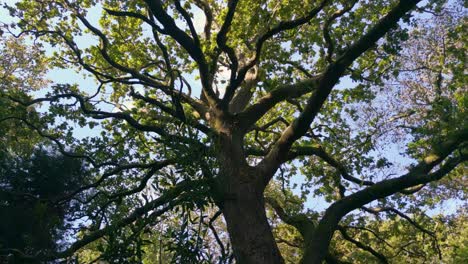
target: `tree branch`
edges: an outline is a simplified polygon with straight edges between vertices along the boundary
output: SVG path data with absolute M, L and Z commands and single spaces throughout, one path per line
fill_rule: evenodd
M 149 212 L 155 210 L 152 214 L 152 217 L 160 216 L 184 200 L 184 197 L 177 199 L 182 193 L 187 192 L 198 187 L 207 186 L 208 180 L 204 179 L 202 180 L 184 181 L 163 193 L 160 197 L 150 202 L 143 206 L 136 209 L 126 217 L 115 222 L 103 228 L 93 232 L 85 234 L 83 238 L 75 242 L 69 247 L 63 251 L 45 255 L 39 254 L 35 256 L 31 256 L 19 254 L 15 251 L 9 249 L 7 253 L 15 254 L 22 259 L 27 260 L 38 260 L 49 261 L 68 257 L 81 248 L 98 239 L 110 233 L 115 230 L 126 226 L 132 223 Z M 161 209 L 157 210 L 159 207 L 163 207 Z
M 411 168 L 405 175 L 395 178 L 381 181 L 375 184 L 339 200 L 331 205 L 326 211 L 319 223 L 313 238 L 309 243 L 309 246 L 303 258 L 309 261 L 318 257 L 310 254 L 313 252 L 321 252 L 321 250 L 325 250 L 335 231 L 341 218 L 351 211 L 361 207 L 370 202 L 389 196 L 407 188 L 421 184 L 423 184 L 438 180 L 445 176 L 459 164 L 467 160 L 468 156 L 455 156 L 448 158 L 456 149 L 468 140 L 468 130 L 463 130 L 451 135 L 439 144 L 437 150 L 429 155 L 417 165 Z M 430 173 L 433 168 L 440 165 L 439 169 Z M 440 164 L 446 159 L 445 163 L 441 165 Z M 323 242 L 328 240 L 328 244 Z
M 201 9 L 202 9 L 205 15 L 206 21 L 204 29 L 205 36 L 206 40 L 208 40 L 209 41 L 211 37 L 211 28 L 213 21 L 213 13 L 209 4 L 203 0 L 195 0 L 194 3 Z
M 359 248 L 369 252 L 370 253 L 374 256 L 382 263 L 383 263 L 387 264 L 388 262 L 387 258 L 382 254 L 374 250 L 373 248 L 358 241 L 353 238 L 348 234 L 347 233 L 345 228 L 341 226 L 339 226 L 338 229 L 343 237 L 345 239 L 357 246 Z
M 336 12 L 328 19 L 326 21 L 323 27 L 323 33 L 327 49 L 327 53 L 326 60 L 331 63 L 334 50 L 334 45 L 332 40 L 330 36 L 330 27 L 333 22 L 338 18 L 342 16 L 351 10 L 355 5 L 358 1 L 359 0 L 354 0 L 346 7 Z
M 239 64 L 238 59 L 234 50 L 234 49 L 226 44 L 227 40 L 227 34 L 231 25 L 235 12 L 236 7 L 238 3 L 238 0 L 228 0 L 228 9 L 226 17 L 220 30 L 217 35 L 216 39 L 217 43 L 221 50 L 225 52 L 228 56 L 231 62 L 230 69 L 231 73 L 230 74 L 230 80 L 223 98 L 221 104 L 227 106 L 227 103 L 231 100 L 234 93 L 234 89 L 232 89 L 232 84 L 233 86 L 235 80 Z
M 228 87 L 224 98 L 223 99 L 224 103 L 229 103 L 236 90 L 244 79 L 249 70 L 257 64 L 260 58 L 261 54 L 262 48 L 265 42 L 274 36 L 284 31 L 293 29 L 305 24 L 315 17 L 325 6 L 329 0 L 322 0 L 318 6 L 312 9 L 304 16 L 293 20 L 287 21 L 283 21 L 260 36 L 256 42 L 255 53 L 254 57 L 248 62 L 240 69 L 237 77 L 234 81 L 230 83 Z
M 202 82 L 202 88 L 208 101 L 212 106 L 216 105 L 219 100 L 216 95 L 212 88 L 211 77 L 210 79 L 209 68 L 202 51 L 200 46 L 196 44 L 192 38 L 179 28 L 177 26 L 173 18 L 167 14 L 168 13 L 164 10 L 162 2 L 159 0 L 145 0 L 145 1 L 150 9 L 152 14 L 164 27 L 165 32 L 169 35 L 187 51 L 192 58 L 197 63 L 200 73 L 200 78 Z
M 309 155 L 314 155 L 319 157 L 331 166 L 337 169 L 340 173 L 343 178 L 351 182 L 361 185 L 365 185 L 369 186 L 374 184 L 372 181 L 362 180 L 351 175 L 343 164 L 338 161 L 324 150 L 323 147 L 318 144 L 314 146 L 302 146 L 292 147 L 289 155 L 288 160 L 293 159 L 298 156 Z
M 314 77 L 316 78 L 309 79 L 293 84 L 281 86 L 275 89 L 268 93 L 264 96 L 259 99 L 258 102 L 248 107 L 242 112 L 237 115 L 240 122 L 241 129 L 245 131 L 249 129 L 263 116 L 272 108 L 278 103 L 288 99 L 296 98 L 311 92 L 315 92 L 319 83 L 320 76 Z
M 331 91 L 334 86 L 348 67 L 362 54 L 369 49 L 394 26 L 396 26 L 399 19 L 413 9 L 420 0 L 409 0 L 405 1 L 401 1 L 383 18 L 363 36 L 346 50 L 337 60 L 326 69 L 325 73 L 321 76 L 317 91 L 312 94 L 308 100 L 305 109 L 283 133 L 279 140 L 275 144 L 268 155 L 258 165 L 265 173 L 266 177 L 263 181 L 267 184 L 278 168 L 284 162 L 289 149 L 295 141 L 304 135 L 319 112 Z

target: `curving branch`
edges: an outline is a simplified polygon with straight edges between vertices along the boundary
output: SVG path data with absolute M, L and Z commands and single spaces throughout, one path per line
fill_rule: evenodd
M 301 234 L 304 239 L 306 239 L 311 235 L 315 228 L 315 224 L 308 216 L 304 214 L 290 215 L 286 213 L 286 212 L 274 198 L 270 197 L 265 197 L 265 202 L 269 204 L 273 208 L 280 219 L 287 224 L 292 226 L 296 228 Z
M 309 79 L 293 84 L 284 85 L 277 88 L 268 93 L 264 96 L 259 99 L 256 103 L 248 107 L 243 111 L 237 114 L 240 124 L 240 128 L 245 131 L 247 131 L 262 117 L 272 108 L 277 104 L 288 99 L 297 98 L 309 93 L 316 91 L 320 80 L 320 76 L 316 76 L 315 78 Z
M 206 1 L 202 0 L 195 0 L 194 2 L 197 7 L 198 7 L 204 12 L 206 21 L 205 24 L 204 29 L 205 39 L 209 41 L 211 37 L 211 28 L 213 23 L 214 17 L 213 19 L 213 14 L 212 10 L 210 6 Z
M 343 179 L 345 179 L 356 184 L 369 186 L 374 184 L 374 182 L 366 180 L 362 180 L 351 175 L 346 168 L 342 163 L 338 161 L 324 150 L 322 146 L 317 144 L 318 145 L 306 146 L 302 146 L 292 147 L 289 154 L 288 161 L 297 157 L 297 156 L 312 155 L 319 157 L 332 167 L 336 168 L 341 175 Z
M 343 227 L 347 229 L 355 229 L 362 230 L 366 231 L 370 233 L 378 240 L 383 243 L 387 246 L 391 248 L 395 248 L 391 244 L 377 234 L 377 232 L 371 229 L 366 227 L 358 226 L 347 225 Z
M 402 212 L 397 209 L 391 207 L 371 208 L 366 207 L 362 207 L 363 210 L 370 213 L 374 214 L 378 214 L 382 212 L 390 212 L 395 214 L 406 220 L 412 225 L 416 228 L 432 237 L 435 237 L 435 233 L 426 229 L 419 224 L 408 216 Z
M 390 212 L 395 214 L 399 216 L 407 221 L 413 226 L 417 229 L 424 233 L 428 235 L 433 239 L 435 246 L 436 249 L 440 259 L 442 258 L 442 253 L 439 246 L 437 237 L 435 233 L 425 228 L 418 223 L 410 217 L 397 209 L 390 207 L 374 208 L 362 207 L 363 210 L 370 213 L 374 214 L 378 214 L 382 212 Z
M 181 6 L 180 0 L 176 0 L 174 1 L 176 9 L 182 16 L 186 22 L 188 26 L 193 39 L 195 43 L 195 45 L 200 46 L 200 41 L 198 35 L 196 31 L 192 20 L 189 13 Z
M 148 104 L 156 106 L 164 112 L 167 113 L 173 117 L 174 117 L 195 128 L 201 131 L 206 134 L 212 133 L 212 129 L 196 121 L 197 120 L 181 118 L 177 111 L 165 105 L 160 101 L 154 98 L 148 96 L 144 96 L 137 92 L 136 93 L 134 89 L 131 89 L 129 95 L 136 99 L 142 100 L 143 101 Z M 202 113 L 203 114 L 207 112 L 208 110 L 202 105 L 198 105 L 196 101 L 192 102 L 198 106 L 196 109 L 197 111 Z
M 310 10 L 305 16 L 295 19 L 288 21 L 282 21 L 277 25 L 260 36 L 259 36 L 255 46 L 255 53 L 252 59 L 249 61 L 240 69 L 236 79 L 229 83 L 223 101 L 225 104 L 229 103 L 234 95 L 236 90 L 243 81 L 246 75 L 251 68 L 258 64 L 261 54 L 264 43 L 270 39 L 274 36 L 282 32 L 296 28 L 307 23 L 311 20 L 325 7 L 329 0 L 322 0 L 318 6 Z
M 75 14 L 78 18 L 86 27 L 88 29 L 97 36 L 98 36 L 101 41 L 102 45 L 100 52 L 103 58 L 113 67 L 125 73 L 127 73 L 145 82 L 155 84 L 155 81 L 147 76 L 138 72 L 136 69 L 132 69 L 117 62 L 109 55 L 108 50 L 111 45 L 110 41 L 104 33 L 100 30 L 91 24 L 77 8 L 73 8 L 69 3 L 70 7 L 75 10 Z M 156 83 L 157 88 L 161 86 L 160 83 Z
M 165 130 L 161 127 L 152 125 L 148 125 L 142 124 L 128 114 L 120 112 L 109 112 L 89 109 L 86 105 L 86 100 L 80 95 L 73 92 L 66 93 L 42 98 L 37 98 L 28 102 L 24 102 L 14 98 L 10 97 L 11 100 L 19 103 L 24 106 L 28 106 L 39 103 L 44 102 L 51 102 L 56 101 L 63 98 L 75 98 L 79 103 L 81 111 L 85 114 L 95 119 L 101 119 L 114 118 L 124 120 L 131 126 L 136 129 L 141 131 L 150 132 L 154 132 L 162 136 L 169 136 Z
M 159 0 L 145 0 L 146 3 L 151 11 L 151 13 L 164 27 L 165 33 L 169 35 L 187 51 L 192 59 L 197 63 L 199 69 L 201 82 L 202 82 L 202 89 L 206 98 L 211 105 L 217 105 L 218 99 L 212 87 L 212 84 L 209 72 L 209 68 L 200 46 L 195 41 L 176 25 L 174 19 L 163 9 L 163 3 Z
M 105 11 L 111 15 L 121 17 L 131 17 L 139 19 L 143 21 L 153 28 L 157 29 L 158 32 L 165 33 L 164 29 L 160 28 L 157 24 L 146 16 L 140 13 L 127 11 L 122 11 L 114 10 L 106 8 L 103 8 Z
M 101 39 L 102 45 L 100 49 L 101 54 L 106 61 L 113 67 L 121 71 L 130 75 L 140 81 L 130 81 L 129 78 L 116 78 L 107 74 L 100 72 L 89 64 L 85 63 L 81 56 L 81 52 L 78 48 L 75 42 L 60 32 L 55 31 L 37 32 L 41 34 L 56 34 L 62 38 L 72 51 L 77 59 L 79 64 L 94 75 L 99 81 L 103 77 L 111 81 L 127 84 L 138 84 L 147 85 L 159 89 L 173 98 L 181 99 L 182 100 L 199 111 L 204 108 L 203 103 L 196 100 L 185 94 L 180 91 L 175 91 L 173 85 L 174 79 L 168 53 L 166 48 L 156 35 L 155 36 L 155 40 L 163 55 L 165 63 L 167 67 L 167 72 L 171 73 L 171 81 L 172 85 L 167 86 L 167 85 L 158 81 L 146 74 L 141 74 L 137 69 L 133 69 L 118 63 L 109 55 L 107 51 L 111 45 L 105 34 L 91 24 L 79 11 L 75 9 L 75 13 L 80 20 L 87 28 Z M 154 35 L 158 32 L 164 33 L 165 31 L 159 28 L 154 21 L 152 17 L 148 18 L 141 14 L 132 12 L 118 11 L 104 9 L 110 14 L 118 16 L 128 16 L 140 19 L 151 25 Z M 173 116 L 182 120 L 185 121 L 184 117 L 179 110 Z M 181 108 L 180 103 L 175 103 L 176 110 Z
M 64 195 L 53 200 L 52 203 L 57 204 L 68 201 L 72 199 L 76 199 L 76 195 L 84 191 L 100 186 L 106 179 L 123 171 L 134 169 L 151 169 L 144 178 L 140 180 L 140 184 L 135 188 L 109 196 L 109 198 L 113 199 L 124 196 L 133 194 L 142 190 L 152 175 L 157 171 L 169 165 L 174 164 L 174 160 L 157 161 L 150 163 L 141 163 L 119 164 L 113 162 L 97 163 L 90 155 L 79 154 L 68 151 L 65 150 L 65 146 L 55 137 L 44 132 L 39 128 L 28 121 L 24 119 L 15 117 L 8 117 L 0 120 L 0 123 L 4 121 L 14 119 L 22 122 L 35 131 L 42 137 L 50 140 L 56 144 L 60 153 L 65 156 L 73 158 L 77 158 L 86 160 L 96 169 L 109 166 L 114 166 L 113 169 L 105 171 L 96 181 L 80 187 Z M 99 195 L 100 191 L 86 201 L 79 201 L 84 204 L 88 203 Z
M 325 212 L 317 227 L 314 237 L 309 243 L 309 248 L 305 254 L 304 259 L 309 261 L 313 260 L 317 257 L 309 252 L 320 252 L 326 249 L 325 247 L 328 243 L 322 241 L 330 241 L 334 232 L 336 229 L 341 218 L 348 213 L 369 203 L 378 199 L 384 198 L 411 187 L 439 180 L 449 173 L 459 164 L 468 160 L 468 155 L 452 155 L 455 150 L 468 142 L 468 130 L 464 130 L 450 136 L 439 144 L 439 148 L 429 155 L 417 165 L 413 167 L 405 174 L 396 178 L 384 180 L 357 192 L 343 198 L 332 204 Z M 436 166 L 438 169 L 431 173 Z
M 305 146 L 293 146 L 289 152 L 286 159 L 288 161 L 294 160 L 298 157 L 303 156 L 316 156 L 323 160 L 329 165 L 335 168 L 340 174 L 342 178 L 346 180 L 354 183 L 360 185 L 366 186 L 370 186 L 374 184 L 374 182 L 366 180 L 362 180 L 351 175 L 348 170 L 343 163 L 337 160 L 324 150 L 322 146 L 318 144 L 313 145 Z M 246 155 L 256 156 L 261 157 L 267 155 L 268 153 L 267 151 L 255 148 L 247 148 L 245 151 Z M 274 119 L 270 122 L 261 127 L 254 128 L 254 130 L 267 132 L 266 128 L 278 122 L 285 122 L 281 117 L 279 117 Z M 287 121 L 285 125 L 289 125 Z
M 168 34 L 167 32 L 160 28 L 155 22 L 152 16 L 149 18 L 139 13 L 123 11 L 115 11 L 104 8 L 108 13 L 116 16 L 131 17 L 137 18 L 144 21 L 151 26 L 154 39 L 157 45 L 160 49 L 162 53 L 166 67 L 166 71 L 170 77 L 170 83 L 168 87 L 162 87 L 166 89 L 159 88 L 173 99 L 173 104 L 176 109 L 175 111 L 167 111 L 170 109 L 164 106 L 160 103 L 154 102 L 157 100 L 152 100 L 152 104 L 156 105 L 164 111 L 184 122 L 186 121 L 182 105 L 180 103 L 180 98 L 182 97 L 193 106 L 199 104 L 190 98 L 190 96 L 182 95 L 182 91 L 176 92 L 174 89 L 174 84 L 176 76 L 177 76 L 172 68 L 167 47 L 163 44 L 158 35 L 158 33 Z M 186 19 L 191 31 L 197 45 L 200 46 L 199 40 L 190 17 L 186 10 L 181 7 L 179 1 L 176 1 L 176 8 L 183 16 Z M 132 71 L 128 70 L 127 72 L 133 75 L 135 75 Z M 130 95 L 134 96 L 134 92 L 132 88 Z M 104 44 L 109 42 L 104 40 Z M 101 35 L 94 31 L 96 34 Z M 181 89 L 183 84 L 181 83 Z
M 327 53 L 326 60 L 331 63 L 332 63 L 332 58 L 334 51 L 334 46 L 333 41 L 330 36 L 330 27 L 333 23 L 334 21 L 348 12 L 355 6 L 358 1 L 359 0 L 354 0 L 344 8 L 332 14 L 330 18 L 325 21 L 323 28 L 323 34 L 325 42 L 327 49 Z
M 307 69 L 299 63 L 300 62 L 289 60 L 287 60 L 282 63 L 284 63 L 290 65 L 295 69 L 302 73 L 303 74 L 308 78 L 311 79 L 315 77 L 310 73 L 308 69 Z
M 10 116 L 5 118 L 0 119 L 0 123 L 1 123 L 8 120 L 17 120 L 22 122 L 28 126 L 31 129 L 35 131 L 42 137 L 54 142 L 58 148 L 59 152 L 63 155 L 68 157 L 75 158 L 83 159 L 89 162 L 93 167 L 98 168 L 105 166 L 114 165 L 116 164 L 112 163 L 97 163 L 91 156 L 72 152 L 66 150 L 65 146 L 58 140 L 58 138 L 52 135 L 46 133 L 41 129 L 32 123 L 27 120 L 23 118 L 19 117 Z
M 215 239 L 220 247 L 221 251 L 221 255 L 223 259 L 227 257 L 226 249 L 215 228 L 213 225 L 214 221 L 222 214 L 222 211 L 220 210 L 218 211 L 217 211 L 209 221 L 208 224 L 209 229 L 211 230 L 215 238 Z
M 234 91 L 233 86 L 232 86 L 236 78 L 236 76 L 239 65 L 238 59 L 235 52 L 233 48 L 227 45 L 227 34 L 229 30 L 233 20 L 235 12 L 238 2 L 238 0 L 228 0 L 228 10 L 224 21 L 216 37 L 216 41 L 218 46 L 221 50 L 227 54 L 231 62 L 230 69 L 231 72 L 229 85 L 227 86 L 226 91 L 222 100 L 222 104 L 226 106 L 227 104 L 232 98 Z
M 357 247 L 370 253 L 374 256 L 379 260 L 379 262 L 387 264 L 388 262 L 387 258 L 382 254 L 378 252 L 371 247 L 362 243 L 362 242 L 356 240 L 349 235 L 346 231 L 346 230 L 343 226 L 339 226 L 338 229 L 344 239 L 352 243 L 357 246 Z

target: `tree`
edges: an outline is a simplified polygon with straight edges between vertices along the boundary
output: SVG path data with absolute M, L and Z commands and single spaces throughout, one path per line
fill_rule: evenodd
M 0 162 L 0 195 L 1 199 L 0 208 L 0 214 L 5 217 L 0 225 L 0 249 L 15 249 L 28 254 L 47 253 L 55 252 L 63 246 L 68 230 L 73 224 L 73 219 L 79 215 L 80 204 L 75 202 L 60 203 L 56 200 L 75 188 L 82 185 L 86 175 L 83 163 L 79 160 L 55 154 L 42 148 L 36 148 L 30 156 L 14 157 L 7 155 L 2 155 Z M 23 263 L 23 261 L 13 258 L 8 263 Z
M 104 245 L 119 259 L 142 247 L 133 247 L 146 229 L 179 213 L 181 217 L 174 220 L 183 230 L 174 236 L 186 245 L 187 255 L 200 262 L 213 261 L 198 253 L 203 247 L 202 234 L 206 234 L 212 219 L 222 214 L 237 263 L 284 263 L 265 210 L 265 200 L 284 223 L 295 227 L 302 237 L 301 263 L 339 262 L 339 247 L 330 247 L 336 231 L 358 248 L 363 248 L 383 263 L 388 261 L 386 256 L 352 238 L 343 223 L 370 222 L 362 213 L 398 215 L 416 227 L 420 225 L 401 210 L 418 215 L 416 198 L 419 191 L 438 186 L 434 183 L 458 173 L 466 160 L 467 125 L 463 118 L 466 107 L 466 93 L 461 92 L 464 83 L 464 42 L 456 41 L 466 24 L 464 17 L 452 36 L 452 48 L 446 50 L 447 60 L 436 67 L 441 79 L 422 78 L 430 85 L 438 84 L 439 95 L 422 102 L 410 93 L 424 94 L 430 88 L 419 82 L 420 90 L 412 88 L 410 76 L 402 78 L 410 85 L 401 87 L 402 95 L 409 95 L 408 107 L 390 108 L 379 89 L 395 74 L 406 70 L 397 59 L 399 50 L 414 26 L 413 11 L 440 14 L 444 8 L 444 1 L 286 1 L 168 1 L 20 1 L 8 10 L 18 21 L 7 28 L 15 34 L 30 34 L 53 48 L 52 65 L 85 73 L 96 81 L 96 90 L 73 83 L 52 85 L 45 96 L 33 99 L 8 97 L 21 108 L 41 103 L 48 109 L 42 112 L 40 125 L 30 127 L 54 142 L 65 155 L 81 158 L 91 165 L 95 181 L 70 192 L 64 199 L 73 199 L 75 195 L 83 195 L 87 221 L 76 241 L 67 248 L 51 254 L 38 254 L 35 258 L 50 260 L 68 257 L 78 250 L 102 238 L 108 239 Z M 305 212 L 304 205 L 289 206 L 305 199 L 293 199 L 286 189 L 291 178 L 299 174 L 305 175 L 303 194 L 311 192 L 325 200 L 327 207 L 323 212 Z M 377 152 L 392 144 L 409 147 L 404 151 L 409 165 L 402 168 Z M 212 237 L 221 252 L 218 262 L 229 262 L 229 246 L 213 232 Z M 77 138 L 73 123 L 89 130 L 100 129 L 102 134 Z M 269 184 L 282 186 L 282 196 L 264 192 Z M 357 84 L 342 88 L 334 88 L 349 77 Z M 25 259 L 32 257 L 15 252 Z
M 60 198 L 75 188 L 82 185 L 87 175 L 84 164 L 80 159 L 74 159 L 60 154 L 57 150 L 33 130 L 40 122 L 40 115 L 34 107 L 22 107 L 9 98 L 15 98 L 23 100 L 32 100 L 27 92 L 36 91 L 46 86 L 47 82 L 45 76 L 47 64 L 39 46 L 27 45 L 25 38 L 2 37 L 1 45 L 0 86 L 1 90 L 0 105 L 0 214 L 3 220 L 0 224 L 0 251 L 11 249 L 34 255 L 40 252 L 46 254 L 57 251 L 66 244 L 67 233 L 73 225 L 74 218 L 79 214 L 80 204 L 68 200 L 59 202 Z M 1 253 L 0 258 L 3 263 L 24 263 L 24 261 Z M 76 199 L 82 197 L 78 195 Z
M 9 153 L 22 154 L 31 152 L 34 145 L 38 142 L 40 137 L 32 133 L 22 130 L 17 129 L 21 124 L 18 118 L 28 119 L 30 123 L 37 121 L 38 117 L 34 107 L 24 108 L 8 99 L 12 96 L 26 100 L 31 100 L 26 93 L 44 88 L 48 82 L 44 75 L 46 71 L 46 63 L 39 47 L 25 45 L 25 38 L 17 38 L 2 36 L 0 35 L 0 48 L 2 55 L 0 58 L 0 121 L 1 125 L 0 129 L 0 143 L 1 157 Z

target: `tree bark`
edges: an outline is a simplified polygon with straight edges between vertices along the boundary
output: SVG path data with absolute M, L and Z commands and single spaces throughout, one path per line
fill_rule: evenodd
M 230 196 L 225 201 L 223 205 L 223 211 L 234 252 L 238 263 L 255 264 L 269 264 L 284 263 L 274 238 L 266 216 L 263 195 L 263 188 L 260 189 L 251 182 L 242 182 L 234 179 L 235 182 L 231 185 L 231 191 Z
M 312 236 L 306 239 L 306 244 L 304 248 L 304 254 L 301 260 L 301 264 L 321 264 L 326 257 L 328 253 L 329 249 L 329 245 L 334 232 L 339 221 L 333 221 L 333 223 L 328 223 L 328 221 L 321 222 L 314 231 Z
M 221 167 L 220 174 L 217 180 L 217 185 L 222 199 L 219 203 L 225 220 L 233 249 L 237 262 L 241 264 L 277 264 L 284 263 L 274 238 L 266 215 L 263 194 L 265 186 L 259 171 L 247 164 L 245 158 L 242 147 L 242 135 L 232 135 L 230 131 L 221 136 L 218 146 L 221 154 L 219 157 Z

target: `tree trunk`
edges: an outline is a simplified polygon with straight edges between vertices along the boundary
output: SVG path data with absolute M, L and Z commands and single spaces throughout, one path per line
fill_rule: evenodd
M 263 197 L 263 188 L 260 189 L 250 182 L 241 182 L 234 178 L 235 182 L 231 187 L 231 191 L 223 205 L 223 211 L 237 263 L 246 264 L 269 264 L 284 263 L 272 233 L 271 228 L 267 220 Z
M 227 133 L 219 140 L 220 154 L 219 159 L 221 167 L 217 185 L 222 197 L 220 204 L 227 227 L 236 260 L 240 264 L 277 264 L 284 263 L 274 238 L 266 216 L 263 194 L 265 186 L 263 181 L 257 170 L 247 164 L 242 149 L 243 143 L 242 135 Z
M 305 247 L 304 254 L 301 261 L 301 264 L 321 264 L 326 259 L 329 248 L 330 242 L 341 218 L 346 214 L 340 209 L 340 205 L 335 203 L 335 204 L 329 207 L 315 229 L 310 235 L 309 237 L 305 238 Z
M 301 260 L 301 264 L 322 264 L 327 256 L 329 244 L 331 239 L 327 235 L 323 236 L 317 235 L 311 239 L 307 241 L 305 247 L 304 254 Z M 329 232 L 332 234 L 334 232 Z

